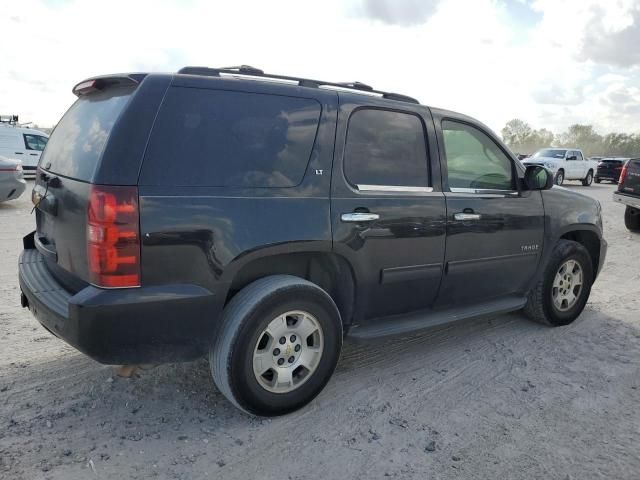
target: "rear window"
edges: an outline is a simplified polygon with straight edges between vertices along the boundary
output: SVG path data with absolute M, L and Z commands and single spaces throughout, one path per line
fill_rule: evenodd
M 143 165 L 140 183 L 148 185 L 268 187 L 293 187 L 302 181 L 312 150 L 320 118 L 321 105 L 313 99 L 242 92 L 176 87 L 172 87 L 166 96 L 155 124 Z
M 113 126 L 126 105 L 132 91 L 131 89 L 117 88 L 80 97 L 65 114 L 56 127 L 50 137 L 47 146 L 40 159 L 40 165 L 45 169 L 57 174 L 85 181 L 91 181 Z

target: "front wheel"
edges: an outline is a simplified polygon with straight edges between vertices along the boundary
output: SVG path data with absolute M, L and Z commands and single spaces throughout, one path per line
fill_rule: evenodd
M 627 205 L 625 212 L 624 221 L 625 221 L 625 225 L 627 229 L 633 232 L 640 232 L 640 210 L 634 208 Z
M 238 292 L 224 309 L 222 321 L 209 355 L 209 361 L 213 379 L 223 395 L 237 407 L 251 415 L 274 416 L 288 413 L 304 406 L 319 394 L 329 380 L 337 364 L 342 344 L 342 326 L 339 311 L 330 296 L 318 286 L 301 278 L 287 275 L 274 275 L 257 280 Z
M 593 180 L 593 173 L 590 169 L 586 176 L 583 180 L 582 178 L 582 185 L 585 186 L 590 186 Z
M 539 322 L 554 326 L 568 325 L 578 317 L 584 308 L 589 296 L 593 279 L 593 268 L 590 255 L 584 246 L 574 241 L 560 240 L 554 248 L 542 278 L 529 294 L 524 310 L 530 318 Z
M 564 172 L 563 170 L 559 170 L 556 175 L 556 185 L 560 186 L 563 184 L 564 180 Z

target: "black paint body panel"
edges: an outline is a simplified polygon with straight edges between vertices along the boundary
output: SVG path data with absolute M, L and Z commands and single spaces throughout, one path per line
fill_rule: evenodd
M 186 75 L 146 75 L 111 133 L 92 183 L 138 186 L 140 215 L 142 288 L 105 290 L 86 284 L 86 204 L 90 183 L 59 177 L 59 184 L 37 212 L 38 234 L 51 237 L 57 260 L 44 259 L 46 247 L 34 252 L 35 238 L 26 243 L 25 253 L 39 268 L 20 266 L 20 287 L 39 321 L 58 336 L 99 361 L 107 363 L 138 363 L 187 360 L 206 354 L 226 301 L 252 265 L 289 267 L 302 276 L 310 273 L 293 260 L 312 254 L 347 264 L 334 293 L 342 298 L 344 327 L 365 338 L 408 331 L 472 316 L 475 308 L 484 315 L 522 307 L 530 287 L 538 280 L 556 241 L 566 233 L 578 230 L 595 233 L 600 247 L 599 267 L 607 247 L 602 235 L 599 205 L 594 200 L 558 187 L 545 191 L 525 191 L 522 186 L 524 167 L 488 128 L 469 117 L 424 106 L 353 93 L 246 80 Z M 157 185 L 145 182 L 139 173 L 154 163 L 146 149 L 164 96 L 173 87 L 284 95 L 312 99 L 321 106 L 318 130 L 301 184 L 284 188 L 267 188 Z M 343 163 L 349 116 L 361 108 L 384 109 L 418 116 L 424 129 L 428 183 L 423 190 L 410 192 L 364 191 L 346 181 Z M 511 159 L 518 189 L 510 193 L 485 195 L 451 192 L 447 184 L 440 123 L 444 118 L 467 122 L 486 132 Z M 378 213 L 379 219 L 366 223 L 343 222 L 342 214 L 356 211 Z M 54 290 L 64 292 L 63 308 L 36 285 L 42 276 Z M 455 213 L 470 210 L 482 215 L 478 222 L 455 221 Z M 36 189 L 47 188 L 39 178 Z

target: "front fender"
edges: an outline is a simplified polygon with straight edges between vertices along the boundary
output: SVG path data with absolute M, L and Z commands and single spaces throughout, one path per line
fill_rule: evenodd
M 545 214 L 545 226 L 543 250 L 536 277 L 536 282 L 541 279 L 554 247 L 561 238 L 566 238 L 572 234 L 580 235 L 580 232 L 589 232 L 598 238 L 598 261 L 594 269 L 594 275 L 597 275 L 604 261 L 607 244 L 603 237 L 600 203 L 587 196 L 563 187 L 556 186 L 542 192 Z

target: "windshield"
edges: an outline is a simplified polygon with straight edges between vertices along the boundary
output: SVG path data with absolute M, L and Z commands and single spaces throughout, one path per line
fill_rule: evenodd
M 90 181 L 99 161 L 112 128 L 126 104 L 132 91 L 129 89 L 116 88 L 102 92 L 99 92 L 80 97 L 65 114 L 54 130 L 41 157 L 40 164 L 45 169 L 57 174 L 85 181 Z
M 544 149 L 537 152 L 533 155 L 533 158 L 539 157 L 556 158 L 564 158 L 567 151 L 568 150 L 556 149 Z

